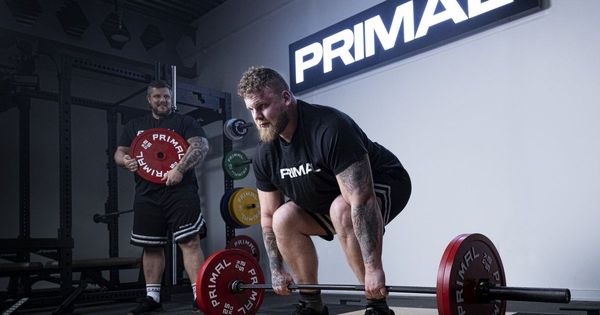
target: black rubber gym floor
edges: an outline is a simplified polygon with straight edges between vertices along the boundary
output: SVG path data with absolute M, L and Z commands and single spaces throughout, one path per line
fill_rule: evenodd
M 514 312 L 514 314 L 523 315 L 561 314 L 566 315 L 592 315 L 600 313 L 600 302 L 583 302 L 575 301 L 568 304 L 539 303 L 523 302 L 508 302 L 507 312 Z M 324 301 L 327 305 L 331 315 L 359 311 L 363 309 L 364 300 L 360 295 L 324 294 Z M 285 297 L 275 295 L 267 292 L 259 314 L 290 314 L 293 310 L 298 298 L 297 294 Z M 105 303 L 93 305 L 77 305 L 74 314 L 107 315 L 125 314 L 137 304 L 133 302 L 125 303 Z M 390 296 L 388 300 L 390 305 L 396 307 L 432 310 L 431 314 L 435 314 L 436 300 L 432 297 L 410 296 Z M 172 294 L 171 301 L 163 301 L 164 314 L 199 314 L 191 311 L 191 293 Z M 25 310 L 19 309 L 17 314 L 52 314 L 52 308 L 47 309 Z

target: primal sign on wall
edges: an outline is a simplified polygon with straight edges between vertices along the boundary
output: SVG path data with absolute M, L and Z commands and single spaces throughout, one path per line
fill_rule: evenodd
M 300 92 L 365 69 L 391 61 L 408 57 L 474 33 L 515 19 L 542 9 L 542 0 L 388 0 L 327 28 L 291 44 L 289 48 L 291 86 L 292 92 Z

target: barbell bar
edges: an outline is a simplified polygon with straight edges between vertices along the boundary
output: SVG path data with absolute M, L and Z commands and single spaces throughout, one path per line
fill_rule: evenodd
M 330 284 L 297 284 L 293 283 L 288 286 L 288 289 L 293 290 L 300 290 L 304 289 L 309 290 L 328 290 L 351 291 L 364 291 L 365 289 L 363 285 L 352 285 Z M 406 286 L 402 287 L 394 286 L 386 286 L 388 292 L 416 293 L 421 294 L 436 294 L 436 288 L 432 287 L 414 287 Z M 230 287 L 232 293 L 239 293 L 247 289 L 272 289 L 272 284 L 263 283 L 247 284 L 239 280 L 231 282 Z
M 566 289 L 542 288 L 508 287 L 497 287 L 486 284 L 486 281 L 481 281 L 478 286 L 476 295 L 479 301 L 484 302 L 495 300 L 528 301 L 563 303 L 568 303 L 570 300 L 570 291 Z M 328 290 L 351 291 L 365 291 L 364 285 L 317 284 L 292 284 L 287 287 L 291 290 Z M 404 286 L 386 286 L 387 292 L 422 294 L 436 294 L 438 290 L 434 287 Z M 238 293 L 248 289 L 272 289 L 272 284 L 246 284 L 239 280 L 231 282 L 230 287 L 232 293 Z
M 481 315 L 491 314 L 502 315 L 506 313 L 506 300 L 523 301 L 569 303 L 571 298 L 570 290 L 565 288 L 544 288 L 510 287 L 506 286 L 506 278 L 500 257 L 493 243 L 483 234 L 460 234 L 450 242 L 443 254 L 438 270 L 436 287 L 387 286 L 389 292 L 428 294 L 436 294 L 438 313 L 442 315 L 474 314 Z M 198 305 L 207 314 L 256 314 L 264 298 L 264 291 L 273 288 L 271 284 L 264 283 L 264 276 L 260 266 L 247 252 L 234 249 L 226 249 L 215 253 L 206 260 L 199 271 L 196 284 L 199 291 L 197 298 Z M 292 284 L 288 287 L 292 290 L 306 289 L 321 290 L 341 290 L 364 291 L 363 285 L 313 284 Z

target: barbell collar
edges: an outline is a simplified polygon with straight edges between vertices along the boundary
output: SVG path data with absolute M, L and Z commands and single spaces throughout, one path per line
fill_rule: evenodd
M 537 288 L 515 287 L 491 287 L 483 290 L 475 294 L 484 301 L 496 300 L 517 301 L 543 302 L 560 303 L 569 303 L 571 298 L 570 290 L 565 288 Z

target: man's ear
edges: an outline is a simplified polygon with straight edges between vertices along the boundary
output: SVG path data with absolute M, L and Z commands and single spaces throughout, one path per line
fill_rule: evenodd
M 285 104 L 288 105 L 291 103 L 293 98 L 291 92 L 287 90 L 283 90 L 281 95 L 283 100 L 284 100 Z

